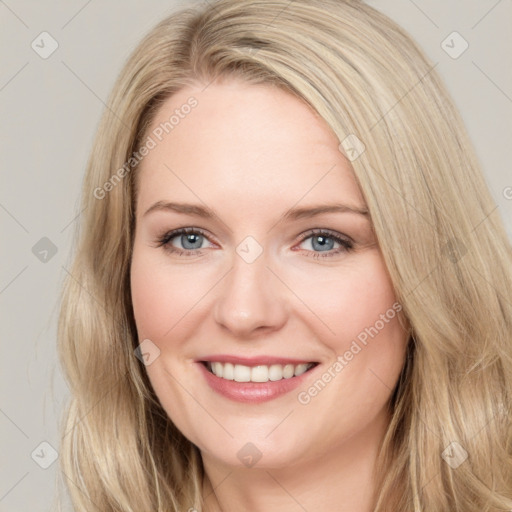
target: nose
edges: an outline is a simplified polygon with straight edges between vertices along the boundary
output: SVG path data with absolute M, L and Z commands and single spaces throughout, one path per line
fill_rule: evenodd
M 280 282 L 267 267 L 268 262 L 262 255 L 254 262 L 248 263 L 235 253 L 233 267 L 223 280 L 214 308 L 214 318 L 218 325 L 238 339 L 245 339 L 270 333 L 281 329 L 286 322 L 289 310 L 283 286 Z

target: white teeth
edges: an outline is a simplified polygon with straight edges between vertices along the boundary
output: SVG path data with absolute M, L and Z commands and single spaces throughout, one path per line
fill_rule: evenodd
M 284 366 L 283 373 L 283 378 L 287 378 L 286 379 L 293 377 L 295 373 L 295 366 L 291 364 L 288 364 Z M 308 365 L 307 365 L 308 367 L 310 366 Z
M 282 365 L 274 364 L 276 365 L 271 365 L 269 369 L 269 380 L 274 381 L 281 380 L 283 377 L 283 369 Z
M 212 362 L 213 371 L 217 376 L 222 377 L 223 375 L 223 366 L 222 364 L 218 362 L 214 362 L 213 364 Z
M 251 368 L 246 366 L 240 365 L 239 366 L 238 364 L 234 366 L 234 380 L 237 382 L 250 382 L 251 380 Z
M 308 367 L 308 364 L 300 364 L 295 367 L 294 375 L 297 376 L 299 376 L 307 371 Z
M 260 365 L 252 367 L 238 364 L 234 365 L 230 363 L 213 362 L 208 364 L 208 367 L 213 374 L 226 380 L 233 380 L 237 382 L 253 382 L 264 383 L 270 381 L 276 381 L 284 379 L 289 379 L 295 376 L 300 376 L 315 364 L 313 363 L 307 363 L 295 365 L 291 364 L 282 365 L 278 364 L 274 364 L 269 366 L 265 365 Z
M 251 372 L 251 381 L 254 382 L 267 382 L 269 379 L 269 369 L 267 366 L 261 365 L 262 366 L 258 366 L 252 367 Z
M 223 366 L 222 363 L 216 363 L 222 367 L 223 367 L 222 371 L 222 375 L 218 375 L 220 374 L 214 372 L 217 376 L 221 376 L 223 378 L 227 380 L 234 380 L 234 368 L 233 364 L 229 363 L 225 363 Z

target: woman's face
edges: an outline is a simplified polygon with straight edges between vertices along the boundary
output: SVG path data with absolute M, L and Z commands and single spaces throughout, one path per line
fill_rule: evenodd
M 164 409 L 183 434 L 200 449 L 204 458 L 219 464 L 270 467 L 289 466 L 368 444 L 382 435 L 389 419 L 386 407 L 403 365 L 407 337 L 397 318 L 400 310 L 350 164 L 338 147 L 339 143 L 322 119 L 300 100 L 272 86 L 230 82 L 186 88 L 168 99 L 159 111 L 147 134 L 154 143 L 140 165 L 136 211 L 136 229 L 131 270 L 131 285 L 136 324 L 149 378 Z

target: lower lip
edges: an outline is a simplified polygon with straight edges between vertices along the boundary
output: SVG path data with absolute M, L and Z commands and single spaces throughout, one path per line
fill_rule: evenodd
M 259 403 L 271 400 L 287 393 L 295 389 L 301 385 L 315 367 L 312 368 L 299 376 L 277 381 L 269 381 L 264 383 L 244 382 L 238 382 L 219 378 L 208 370 L 203 363 L 197 363 L 207 382 L 212 389 L 223 396 L 235 401 L 249 403 Z

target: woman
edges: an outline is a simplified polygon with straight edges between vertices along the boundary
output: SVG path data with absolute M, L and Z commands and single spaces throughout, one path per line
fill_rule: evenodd
M 75 261 L 64 291 L 59 337 L 62 360 L 73 393 L 61 446 L 62 469 L 76 510 L 128 511 L 231 510 L 492 511 L 512 509 L 512 453 L 510 411 L 512 387 L 511 250 L 461 121 L 433 68 L 409 37 L 385 16 L 356 0 L 250 0 L 222 0 L 198 10 L 181 10 L 156 26 L 133 53 L 116 83 L 96 139 L 84 184 L 82 225 Z

